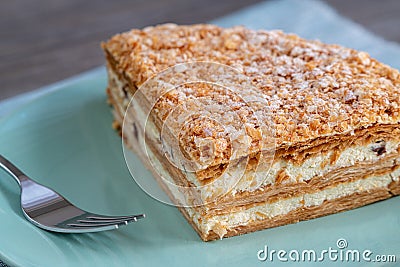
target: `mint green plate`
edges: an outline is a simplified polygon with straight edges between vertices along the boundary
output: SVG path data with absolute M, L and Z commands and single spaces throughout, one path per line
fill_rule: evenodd
M 398 197 L 344 213 L 213 242 L 204 243 L 176 208 L 159 203 L 141 191 L 129 174 L 123 158 L 121 140 L 111 127 L 112 118 L 105 94 L 106 77 L 104 68 L 57 85 L 58 90 L 34 101 L 15 112 L 0 122 L 0 153 L 6 156 L 36 180 L 57 190 L 80 207 L 97 213 L 114 214 L 144 212 L 148 215 L 145 219 L 114 231 L 88 234 L 60 234 L 47 232 L 37 228 L 25 220 L 19 207 L 18 186 L 4 172 L 0 172 L 0 259 L 11 265 L 22 266 L 215 266 L 258 266 L 275 263 L 289 265 L 295 262 L 281 262 L 275 257 L 272 262 L 268 258 L 264 263 L 258 260 L 257 253 L 267 245 L 269 249 L 298 250 L 312 249 L 319 251 L 330 248 L 338 249 L 336 243 L 339 238 L 345 238 L 348 244 L 347 249 L 371 250 L 374 254 L 394 254 L 400 262 L 400 198 Z M 153 178 L 137 160 L 137 166 L 148 179 Z M 337 264 L 326 257 L 324 263 L 333 265 Z M 354 264 L 364 266 L 365 262 Z M 321 262 L 311 262 L 313 266 Z

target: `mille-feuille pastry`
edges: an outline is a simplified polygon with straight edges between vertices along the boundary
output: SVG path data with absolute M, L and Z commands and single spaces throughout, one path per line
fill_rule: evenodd
M 126 144 L 137 153 L 203 240 L 207 241 L 301 221 L 355 208 L 400 194 L 400 75 L 398 71 L 373 59 L 366 53 L 339 46 L 301 39 L 295 35 L 276 31 L 250 30 L 243 27 L 223 28 L 211 25 L 180 26 L 168 24 L 118 34 L 102 45 L 107 59 L 109 101 L 113 105 L 115 118 L 114 126 L 120 130 Z

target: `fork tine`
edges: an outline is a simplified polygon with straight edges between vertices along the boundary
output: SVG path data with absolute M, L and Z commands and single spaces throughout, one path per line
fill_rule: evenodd
M 66 224 L 66 226 L 80 228 L 78 227 L 87 228 L 110 227 L 116 227 L 126 225 L 131 222 L 135 222 L 139 219 L 146 217 L 144 214 L 128 216 L 110 216 L 94 214 L 90 213 L 85 214 L 80 216 L 73 221 Z
M 127 219 L 115 220 L 111 219 L 111 220 L 102 219 L 102 220 L 85 219 L 81 219 L 77 220 L 77 222 L 82 223 L 94 224 L 95 225 L 105 223 L 115 223 L 113 224 L 128 222 L 136 221 L 139 220 L 135 217 L 134 217 Z
M 93 228 L 102 227 L 113 226 L 117 228 L 120 226 L 129 224 L 127 223 L 129 222 L 119 223 L 95 223 L 97 224 L 89 223 L 83 223 L 78 222 L 74 223 L 70 223 L 66 225 L 68 226 L 73 227 Z
M 143 214 L 128 216 L 110 216 L 94 214 L 90 213 L 87 213 L 80 216 L 74 220 L 66 224 L 67 227 L 78 229 L 85 229 L 97 231 L 96 229 L 105 228 L 111 229 L 116 228 L 120 226 L 126 225 L 131 222 L 136 222 L 137 220 L 145 217 L 145 215 Z
M 108 216 L 93 214 L 86 216 L 86 218 L 85 219 L 101 221 L 119 221 L 136 219 L 140 219 L 145 218 L 145 214 L 141 214 L 128 216 Z

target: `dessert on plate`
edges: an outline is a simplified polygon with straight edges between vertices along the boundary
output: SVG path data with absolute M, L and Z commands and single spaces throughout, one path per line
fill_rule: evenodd
M 115 118 L 114 127 L 120 131 L 126 145 L 138 155 L 203 240 L 207 241 L 301 221 L 359 207 L 400 194 L 400 75 L 398 71 L 372 58 L 366 53 L 336 45 L 325 44 L 278 31 L 251 30 L 243 27 L 223 28 L 212 25 L 178 26 L 173 23 L 140 29 L 116 35 L 102 45 L 107 58 L 108 84 L 107 92 Z

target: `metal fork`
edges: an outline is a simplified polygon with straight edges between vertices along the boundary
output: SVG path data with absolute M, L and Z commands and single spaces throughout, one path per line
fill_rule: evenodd
M 41 228 L 50 231 L 66 233 L 80 233 L 95 232 L 116 229 L 121 226 L 145 217 L 144 214 L 125 216 L 108 216 L 91 213 L 78 208 L 72 204 L 58 193 L 49 188 L 37 183 L 24 174 L 22 171 L 1 155 L 0 156 L 0 167 L 10 174 L 17 182 L 21 189 L 21 207 L 24 215 L 28 221 Z

